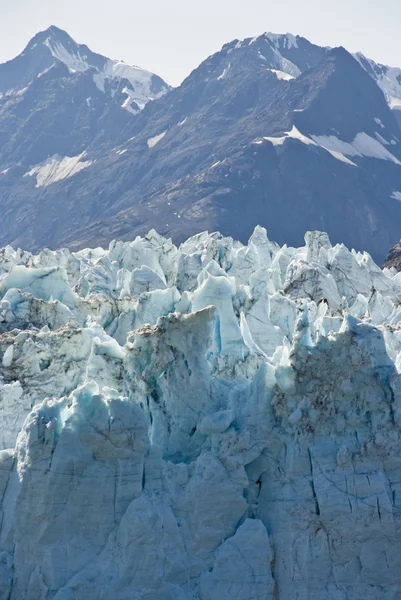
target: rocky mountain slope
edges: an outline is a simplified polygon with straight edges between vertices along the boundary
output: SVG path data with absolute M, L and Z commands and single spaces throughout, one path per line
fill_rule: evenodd
M 401 271 L 401 241 L 393 246 L 389 251 L 387 255 L 384 263 L 384 267 L 389 268 L 394 268 L 398 271 Z
M 34 255 L 7 247 L 0 251 L 0 447 L 0 598 L 11 600 L 251 600 L 295 600 L 393 600 L 401 594 L 401 434 L 401 302 L 400 273 L 377 267 L 368 254 L 348 251 L 342 244 L 332 247 L 326 233 L 308 232 L 302 247 L 277 246 L 259 226 L 245 245 L 218 234 L 199 234 L 178 247 L 153 231 L 131 243 L 113 242 L 107 250 L 49 251 Z
M 369 251 L 379 262 L 400 236 L 401 210 L 401 134 L 398 115 L 401 104 L 401 70 L 377 64 L 359 54 L 353 56 L 342 48 L 332 49 L 317 46 L 298 36 L 267 34 L 242 41 L 235 40 L 204 61 L 178 88 L 168 91 L 168 86 L 155 76 L 94 54 L 55 27 L 32 39 L 22 55 L 0 67 L 0 127 L 2 138 L 0 157 L 0 202 L 3 217 L 0 227 L 0 242 L 37 250 L 46 245 L 56 247 L 64 245 L 76 250 L 89 245 L 107 245 L 112 237 L 128 239 L 153 227 L 179 241 L 201 229 L 218 230 L 246 241 L 257 223 L 264 224 L 279 243 L 301 244 L 305 229 L 326 229 L 334 241 Z

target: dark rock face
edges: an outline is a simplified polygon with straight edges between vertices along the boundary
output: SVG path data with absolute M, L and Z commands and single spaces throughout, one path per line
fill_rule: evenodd
M 385 261 L 383 267 L 391 268 L 394 267 L 397 271 L 401 271 L 401 240 L 391 248 L 386 256 Z
M 65 245 L 75 249 L 90 245 L 106 245 L 113 238 L 131 239 L 153 227 L 178 242 L 202 229 L 217 230 L 245 241 L 259 222 L 278 243 L 301 244 L 305 229 L 327 230 L 333 242 L 342 242 L 357 249 L 367 249 L 378 261 L 401 235 L 401 202 L 396 198 L 401 189 L 401 132 L 389 98 L 384 96 L 387 68 L 359 56 L 355 58 L 342 48 L 332 49 L 317 47 L 300 37 L 267 34 L 243 41 L 232 41 L 194 70 L 181 86 L 158 98 L 168 87 L 150 73 L 145 86 L 150 102 L 140 111 L 143 77 L 138 77 L 137 89 L 119 68 L 120 77 L 103 76 L 110 71 L 108 60 L 73 42 L 65 33 L 53 27 L 32 40 L 22 55 L 0 67 L 0 89 L 15 90 L 0 97 L 0 204 L 4 212 L 0 230 L 0 244 L 10 243 L 32 249 Z

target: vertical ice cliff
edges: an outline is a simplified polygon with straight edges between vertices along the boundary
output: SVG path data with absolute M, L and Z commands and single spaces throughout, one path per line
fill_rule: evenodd
M 395 600 L 401 593 L 401 278 L 393 269 L 379 269 L 368 255 L 349 251 L 342 244 L 332 247 L 326 234 L 308 231 L 304 248 L 278 247 L 258 226 L 246 246 L 217 234 L 201 233 L 177 247 L 153 231 L 131 243 L 112 242 L 108 250 L 98 248 L 75 253 L 44 250 L 37 256 L 7 247 L 0 252 L 0 600 L 250 600 Z

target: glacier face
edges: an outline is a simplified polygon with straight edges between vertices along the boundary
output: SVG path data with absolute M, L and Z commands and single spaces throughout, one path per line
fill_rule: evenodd
M 265 230 L 257 226 L 247 246 L 217 234 L 200 233 L 178 247 L 154 231 L 130 243 L 112 242 L 108 250 L 97 248 L 77 252 L 44 250 L 37 256 L 7 247 L 0 251 L 0 598 L 10 600 L 295 600 L 395 600 L 401 593 L 401 276 L 393 269 L 379 269 L 368 255 L 349 251 L 342 245 L 332 247 L 325 232 L 307 232 L 303 248 L 280 247 L 268 239 Z

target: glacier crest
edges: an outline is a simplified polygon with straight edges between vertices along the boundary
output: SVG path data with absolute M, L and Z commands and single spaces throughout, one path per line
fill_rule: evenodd
M 324 232 L 307 232 L 303 248 L 280 247 L 268 239 L 265 229 L 257 226 L 247 246 L 217 233 L 196 235 L 178 247 L 154 231 L 130 243 L 112 242 L 108 249 L 42 251 L 38 256 L 8 247 L 0 249 L 0 597 L 10 600 L 250 600 L 308 600 L 395 599 L 401 592 L 401 276 L 393 269 L 380 269 L 367 254 L 332 245 Z

